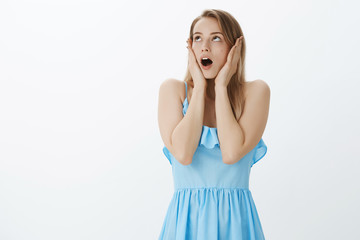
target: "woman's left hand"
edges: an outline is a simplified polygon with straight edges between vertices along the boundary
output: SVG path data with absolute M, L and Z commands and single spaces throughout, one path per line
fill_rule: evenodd
M 230 81 L 232 76 L 234 75 L 241 60 L 240 55 L 241 57 L 241 49 L 243 36 L 242 36 L 237 39 L 235 43 L 231 49 L 228 54 L 226 63 L 224 65 L 217 75 L 215 79 L 215 85 L 221 85 L 227 87 Z

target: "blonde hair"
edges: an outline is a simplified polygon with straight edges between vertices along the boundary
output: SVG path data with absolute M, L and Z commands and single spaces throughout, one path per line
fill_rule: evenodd
M 245 100 L 244 92 L 245 78 L 245 58 L 246 48 L 245 37 L 242 40 L 241 54 L 238 69 L 232 77 L 227 87 L 227 90 L 231 106 L 234 116 L 237 121 L 239 120 L 243 111 L 244 104 Z M 205 17 L 209 17 L 214 18 L 217 20 L 221 30 L 224 34 L 226 43 L 231 47 L 235 44 L 236 39 L 243 35 L 242 29 L 237 21 L 232 15 L 227 12 L 223 10 L 213 9 L 208 9 L 203 11 L 201 15 L 194 19 L 191 25 L 190 29 L 190 33 L 189 37 L 193 40 L 193 30 L 195 25 L 201 18 Z M 184 81 L 185 81 L 193 87 L 194 85 L 189 69 L 187 69 Z M 235 110 L 238 106 L 240 110 L 238 118 Z

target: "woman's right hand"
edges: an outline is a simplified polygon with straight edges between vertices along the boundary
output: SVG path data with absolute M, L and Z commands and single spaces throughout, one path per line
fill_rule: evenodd
M 188 56 L 188 68 L 192 77 L 194 83 L 194 87 L 197 86 L 201 86 L 206 87 L 207 83 L 205 78 L 196 59 L 195 54 L 192 48 L 192 41 L 190 38 L 187 40 Z

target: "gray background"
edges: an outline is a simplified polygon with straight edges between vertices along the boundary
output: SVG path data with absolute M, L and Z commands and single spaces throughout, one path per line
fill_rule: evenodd
M 356 95 L 359 90 L 359 4 L 355 1 L 316 1 L 312 0 L 264 1 L 139 1 L 127 2 L 95 0 L 29 1 L 0 1 L 0 240 L 21 239 L 157 239 L 173 192 L 172 168 L 162 151 L 163 144 L 157 122 L 158 92 L 160 84 L 167 78 L 184 79 L 187 62 L 186 40 L 192 20 L 207 8 L 220 8 L 229 12 L 240 22 L 247 44 L 246 68 L 248 81 L 263 79 L 271 87 L 271 101 L 269 118 L 263 138 L 268 147 L 266 156 L 251 169 L 250 187 L 262 224 L 266 239 L 360 239 L 358 228 L 360 194 L 359 189 L 359 99 Z

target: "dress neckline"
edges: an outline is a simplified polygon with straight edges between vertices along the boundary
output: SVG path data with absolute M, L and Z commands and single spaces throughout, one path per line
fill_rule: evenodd
M 211 127 L 204 125 L 202 126 L 207 128 L 214 129 L 218 129 L 215 127 Z

